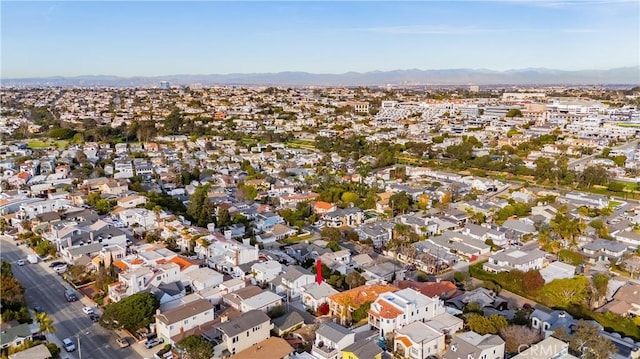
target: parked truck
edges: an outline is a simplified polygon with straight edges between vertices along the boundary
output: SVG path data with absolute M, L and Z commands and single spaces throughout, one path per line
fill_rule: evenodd
M 38 263 L 39 259 L 35 254 L 29 254 L 27 257 L 27 261 L 30 263 L 34 264 Z

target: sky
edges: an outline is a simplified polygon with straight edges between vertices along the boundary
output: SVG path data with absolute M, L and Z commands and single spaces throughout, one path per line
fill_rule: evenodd
M 301 71 L 315 73 L 332 73 L 380 71 L 403 69 L 452 69 L 459 68 L 504 70 L 530 68 L 546 68 L 566 70 L 603 69 L 640 65 L 640 0 L 532 0 L 486 1 L 260 1 L 247 2 L 199 1 L 194 2 L 150 1 L 67 1 L 59 2 L 9 1 L 2 0 L 0 4 L 1 20 L 1 78 L 96 75 L 137 76 L 157 76 L 179 74 L 214 74 Z

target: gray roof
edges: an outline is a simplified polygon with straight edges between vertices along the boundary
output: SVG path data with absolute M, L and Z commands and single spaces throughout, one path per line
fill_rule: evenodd
M 310 295 L 312 298 L 317 299 L 325 298 L 338 293 L 332 286 L 323 281 L 321 284 L 317 284 L 317 282 L 308 285 L 305 289 L 305 294 Z
M 282 274 L 282 278 L 287 280 L 290 281 L 294 281 L 299 278 L 303 275 L 310 275 L 311 273 L 307 270 L 302 267 L 296 265 L 294 266 L 289 266 L 284 270 L 286 271 Z
M 369 340 L 361 340 L 357 341 L 343 349 L 343 352 L 351 352 L 358 358 L 375 358 L 379 354 L 383 352 L 382 348 L 378 345 L 377 340 L 367 339 Z
M 233 337 L 260 324 L 271 321 L 267 314 L 259 310 L 252 310 L 247 312 L 236 318 L 223 323 L 218 324 L 216 327 L 222 332 L 229 337 Z
M 511 229 L 524 234 L 529 233 L 533 233 L 536 231 L 534 225 L 526 223 L 525 222 L 513 219 L 509 219 L 504 222 L 502 226 L 508 229 Z
M 581 248 L 589 250 L 596 251 L 604 249 L 613 252 L 622 252 L 627 250 L 627 245 L 616 241 L 606 240 L 602 239 L 598 239 L 586 244 Z
M 0 342 L 2 346 L 11 343 L 18 338 L 27 338 L 31 336 L 31 331 L 30 327 L 28 323 L 21 324 L 4 329 L 1 336 Z
M 282 316 L 275 319 L 273 321 L 275 327 L 281 330 L 285 330 L 293 327 L 300 324 L 304 324 L 304 319 L 299 313 L 295 311 L 290 311 L 292 312 L 287 313 Z
M 443 333 L 439 332 L 432 328 L 428 325 L 420 321 L 416 321 L 403 327 L 397 331 L 399 334 L 408 336 L 413 342 L 417 343 L 421 343 L 425 341 L 430 341 L 444 335 Z
M 347 335 L 352 334 L 351 330 L 333 322 L 328 322 L 323 325 L 317 329 L 316 334 L 321 336 L 335 343 L 338 343 L 344 337 Z
M 517 248 L 511 248 L 492 255 L 491 258 L 499 261 L 503 261 L 507 262 L 511 265 L 515 265 L 524 264 L 536 259 L 540 258 L 544 258 L 546 253 L 538 249 L 534 249 L 529 251 L 523 251 Z
M 12 354 L 7 357 L 10 359 L 46 359 L 52 357 L 51 353 L 48 348 L 45 344 L 41 344 L 34 347 L 29 348 L 25 350 Z

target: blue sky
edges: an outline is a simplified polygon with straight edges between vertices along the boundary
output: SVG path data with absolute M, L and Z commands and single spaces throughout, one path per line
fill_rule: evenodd
M 289 1 L 224 2 L 216 1 L 181 2 L 158 1 L 31 2 L 1 1 L 1 78 L 92 75 L 143 76 L 178 74 L 209 74 L 295 71 L 322 73 L 362 72 L 375 70 L 464 68 L 502 70 L 541 67 L 569 70 L 588 69 L 603 69 L 640 65 L 640 2 L 636 0 L 601 0 L 422 1 L 400 2 Z

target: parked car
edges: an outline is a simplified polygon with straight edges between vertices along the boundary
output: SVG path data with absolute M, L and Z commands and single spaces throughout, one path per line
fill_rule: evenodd
M 71 352 L 76 350 L 76 346 L 75 343 L 68 338 L 64 338 L 62 342 L 64 347 L 67 352 Z
M 33 264 L 34 264 L 38 263 L 39 259 L 39 257 L 33 254 L 29 254 L 27 257 L 27 261 Z
M 65 262 L 59 261 L 55 261 L 49 264 L 50 269 L 51 268 L 64 265 L 66 266 L 68 264 Z
M 130 345 L 129 342 L 126 337 L 121 337 L 116 340 L 119 347 L 124 348 L 129 346 Z
M 39 333 L 41 334 L 33 334 L 32 336 L 32 340 L 35 341 L 47 341 L 45 334 Z
M 94 310 L 90 307 L 83 307 L 82 310 L 85 314 L 90 315 L 94 314 Z
M 148 349 L 152 348 L 164 342 L 165 341 L 161 338 L 155 338 L 153 339 L 148 339 L 145 343 L 145 347 Z
M 17 262 L 17 265 L 20 266 L 24 266 L 25 262 L 23 259 L 19 259 Z
M 57 273 L 61 274 L 66 272 L 67 270 L 68 269 L 66 264 L 62 264 L 64 265 L 61 265 L 53 267 L 53 270 Z
M 43 311 L 43 310 L 39 305 L 35 305 L 33 308 L 33 310 L 37 313 L 42 313 Z
M 74 291 L 72 290 L 66 290 L 64 293 L 64 295 L 67 301 L 70 302 L 77 301 L 78 299 Z
M 100 316 L 98 314 L 92 313 L 93 314 L 89 314 L 89 318 L 94 322 L 98 322 L 100 318 Z

